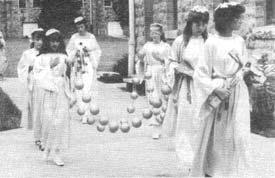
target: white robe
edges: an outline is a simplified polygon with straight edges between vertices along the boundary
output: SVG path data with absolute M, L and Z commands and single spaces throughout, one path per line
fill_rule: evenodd
M 22 123 L 26 123 L 24 122 L 27 121 L 27 126 L 24 125 L 26 124 L 23 124 L 23 127 L 26 127 L 29 129 L 33 129 L 33 122 L 35 125 L 35 138 L 39 139 L 36 133 L 40 126 L 39 118 L 33 118 L 33 108 L 35 100 L 34 95 L 34 91 L 35 89 L 34 84 L 33 71 L 29 71 L 29 67 L 33 67 L 34 63 L 35 60 L 39 52 L 39 51 L 34 48 L 24 51 L 17 66 L 17 69 L 18 77 L 20 80 L 28 90 L 27 103 L 27 108 L 23 111 L 27 112 L 23 113 L 23 121 Z
M 197 132 L 196 127 L 196 119 L 194 116 L 196 103 L 195 102 L 196 92 L 193 81 L 193 72 L 197 65 L 198 60 L 202 57 L 203 53 L 204 45 L 204 40 L 201 36 L 197 38 L 191 37 L 188 44 L 184 50 L 182 55 L 183 55 L 181 63 L 185 70 L 188 75 L 183 75 L 183 77 L 179 90 L 178 100 L 177 105 L 178 111 L 176 115 L 176 131 L 175 135 L 176 147 L 176 151 L 180 161 L 183 165 L 187 165 L 190 169 L 192 164 L 194 153 L 194 148 L 193 141 Z M 187 62 L 191 65 L 193 69 L 190 69 L 183 61 Z
M 195 142 L 196 144 L 195 155 L 191 175 L 194 176 L 203 176 L 206 174 L 213 176 L 247 176 L 249 172 L 249 167 L 250 125 L 249 98 L 247 86 L 243 80 L 240 81 L 234 89 L 229 98 L 228 110 L 226 109 L 224 101 L 217 109 L 210 109 L 207 99 L 216 88 L 226 86 L 228 81 L 232 78 L 229 77 L 238 69 L 238 65 L 229 55 L 230 52 L 237 54 L 244 65 L 247 60 L 245 42 L 240 36 L 234 35 L 231 37 L 223 37 L 216 35 L 209 38 L 208 39 L 205 44 L 204 57 L 200 59 L 194 75 L 194 84 L 196 91 L 197 124 L 197 128 L 199 131 Z M 226 77 L 226 79 L 222 79 L 218 77 Z M 217 78 L 213 78 L 213 75 L 218 76 Z
M 177 107 L 177 103 L 173 100 L 178 98 L 178 96 L 180 84 L 181 79 L 182 79 L 180 75 L 176 75 L 174 70 L 178 65 L 182 59 L 184 48 L 185 48 L 183 39 L 183 35 L 177 37 L 174 41 L 172 45 L 173 57 L 173 59 L 169 65 L 169 73 L 168 75 L 170 79 L 170 85 L 173 89 L 168 101 L 167 105 L 167 109 L 165 117 L 163 124 L 163 134 L 174 139 L 176 129 Z M 173 146 L 174 148 L 174 142 L 173 144 L 172 142 Z
M 161 91 L 161 89 L 162 85 L 168 82 L 168 67 L 170 62 L 173 57 L 172 55 L 172 51 L 170 45 L 166 43 L 161 41 L 158 45 L 152 42 L 148 42 L 144 45 L 139 53 L 144 55 L 144 59 L 137 62 L 137 71 L 139 71 L 138 75 L 143 75 L 142 73 L 148 72 L 152 74 L 152 77 L 146 81 L 146 87 L 150 87 L 149 86 L 154 88 L 153 92 L 147 93 L 148 103 L 151 98 L 154 97 L 161 99 L 164 106 L 167 103 L 164 98 L 164 96 Z M 162 62 L 157 59 L 154 58 L 153 53 L 154 53 L 158 54 L 161 58 Z M 157 122 L 153 124 L 159 125 L 161 125 Z
M 89 55 L 89 57 L 85 58 L 85 62 L 87 62 L 87 66 L 85 68 L 86 73 L 82 74 L 82 78 L 84 83 L 84 88 L 81 90 L 75 90 L 76 94 L 78 107 L 84 108 L 86 111 L 84 116 L 89 116 L 90 114 L 89 108 L 89 104 L 83 102 L 82 99 L 83 94 L 89 93 L 92 97 L 92 102 L 97 102 L 98 90 L 97 80 L 96 75 L 96 71 L 98 67 L 100 61 L 101 53 L 102 53 L 100 48 L 94 35 L 90 33 L 87 32 L 85 36 L 82 36 L 77 33 L 73 35 L 72 36 L 67 46 L 67 52 L 69 56 L 70 60 L 74 61 L 75 59 L 75 55 L 77 50 L 81 50 L 83 48 L 81 47 L 86 47 L 88 51 Z M 73 84 L 76 78 L 75 68 L 72 67 L 71 70 L 72 73 L 71 78 L 71 84 Z M 82 45 L 79 44 L 82 43 Z M 71 87 L 74 88 L 74 86 Z
M 66 66 L 65 61 L 67 60 L 67 56 L 63 54 L 50 53 L 48 54 L 43 54 L 39 55 L 35 61 L 34 68 L 34 75 L 36 82 L 38 92 L 36 98 L 36 107 L 34 115 L 39 115 L 40 119 L 41 117 L 42 129 L 41 142 L 44 148 L 52 150 L 68 148 L 69 144 L 70 123 L 69 102 L 71 95 L 69 88 L 69 84 L 65 74 L 66 72 Z M 52 68 L 50 66 L 50 60 L 57 57 L 61 60 L 58 65 Z

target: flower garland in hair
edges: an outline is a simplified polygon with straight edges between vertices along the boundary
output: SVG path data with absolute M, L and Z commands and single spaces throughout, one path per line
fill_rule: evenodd
M 216 7 L 215 11 L 219 9 L 229 8 L 230 7 L 240 5 L 240 3 L 234 2 L 225 2 L 220 4 Z
M 204 13 L 208 12 L 208 9 L 206 7 L 202 6 L 195 6 L 190 10 L 194 12 Z
M 160 35 L 161 35 L 161 34 L 163 30 L 163 25 L 159 23 L 154 23 L 150 25 L 150 30 L 153 31 L 158 31 Z

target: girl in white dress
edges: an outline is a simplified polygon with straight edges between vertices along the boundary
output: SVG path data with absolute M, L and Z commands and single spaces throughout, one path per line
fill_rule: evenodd
M 74 84 L 72 86 L 73 89 L 76 94 L 78 107 L 84 109 L 86 113 L 82 117 L 82 123 L 86 124 L 88 119 L 91 115 L 89 109 L 89 102 L 83 102 L 83 96 L 87 95 L 92 98 L 92 102 L 96 102 L 96 98 L 98 94 L 97 82 L 96 73 L 100 60 L 101 54 L 102 53 L 97 41 L 94 35 L 86 31 L 86 20 L 82 17 L 77 17 L 74 21 L 78 30 L 78 33 L 73 34 L 68 44 L 66 49 L 70 59 L 75 62 L 71 68 L 71 84 L 75 83 L 78 80 L 82 80 L 84 87 L 80 90 L 75 88 Z M 79 55 L 84 54 L 85 58 L 84 57 L 84 62 L 80 71 L 76 68 L 77 62 L 77 56 L 81 56 Z
M 166 44 L 165 41 L 162 24 L 151 24 L 150 32 L 151 31 L 150 35 L 152 39 L 152 41 L 147 42 L 138 53 L 139 61 L 137 61 L 138 68 L 145 68 L 144 69 L 146 73 L 151 75 L 150 79 L 146 81 L 147 94 L 149 104 L 151 99 L 160 100 L 163 106 L 166 102 L 163 93 L 161 92 L 161 88 L 164 84 L 168 82 L 167 79 L 167 72 L 168 74 L 167 68 L 168 64 L 172 61 L 172 51 L 170 46 L 167 42 Z M 152 125 L 153 127 L 153 136 L 152 134 L 153 139 L 158 139 L 161 135 L 161 127 L 162 123 L 159 121 L 153 121 Z M 149 94 L 147 88 L 152 88 L 152 90 Z M 155 119 L 161 116 L 156 116 Z M 138 71 L 142 71 L 140 70 L 138 69 Z
M 39 107 L 41 114 L 40 113 L 42 124 L 42 134 L 41 143 L 44 149 L 44 159 L 48 160 L 50 153 L 53 157 L 53 160 L 57 166 L 63 166 L 64 163 L 60 156 L 60 153 L 63 149 L 68 148 L 69 138 L 70 119 L 69 110 L 69 106 L 71 95 L 69 88 L 69 84 L 68 79 L 66 75 L 66 62 L 69 62 L 65 50 L 65 45 L 62 37 L 59 31 L 55 29 L 49 29 L 45 35 L 46 37 L 39 54 L 35 61 L 34 68 L 34 75 L 36 80 L 36 84 L 38 88 L 40 93 L 37 97 L 37 104 Z
M 170 96 L 168 104 L 168 108 L 164 122 L 164 124 L 168 130 L 168 135 L 175 136 L 175 146 L 178 157 L 180 161 L 181 165 L 187 165 L 188 168 L 191 168 L 194 153 L 193 152 L 194 146 L 192 145 L 194 137 L 196 133 L 195 125 L 196 118 L 194 117 L 195 109 L 195 99 L 196 93 L 194 87 L 193 78 L 193 74 L 196 67 L 198 59 L 203 55 L 204 44 L 206 39 L 208 38 L 207 27 L 209 19 L 209 15 L 208 10 L 204 7 L 200 6 L 196 6 L 189 12 L 186 25 L 184 29 L 183 35 L 179 36 L 175 41 L 173 46 L 176 56 L 176 63 L 177 67 L 171 63 L 170 67 L 175 68 L 176 73 L 177 77 L 174 84 L 174 93 Z
M 23 52 L 17 67 L 18 77 L 22 83 L 23 82 L 27 87 L 28 91 L 27 105 L 26 114 L 24 114 L 27 118 L 27 127 L 28 129 L 32 129 L 34 123 L 34 136 L 36 145 L 40 146 L 41 132 L 41 123 L 38 111 L 34 111 L 34 108 L 37 108 L 35 102 L 36 101 L 35 97 L 36 93 L 35 94 L 36 88 L 33 73 L 33 67 L 35 60 L 37 57 L 42 46 L 44 37 L 44 30 L 40 28 L 34 30 L 31 34 L 31 48 Z M 36 117 L 33 116 L 35 115 Z
M 233 34 L 233 31 L 239 29 L 241 25 L 242 15 L 246 10 L 241 4 L 230 2 L 226 2 L 219 5 L 216 9 L 214 14 L 215 28 L 219 34 L 209 37 L 205 44 L 204 55 L 199 61 L 194 77 L 197 99 L 197 110 L 199 133 L 196 141 L 194 140 L 197 144 L 194 161 L 192 167 L 191 176 L 203 176 L 224 177 L 228 176 L 241 177 L 249 177 L 249 158 L 250 136 L 250 123 L 249 100 L 248 89 L 242 77 L 249 71 L 244 67 L 247 63 L 246 47 L 245 42 L 240 36 Z

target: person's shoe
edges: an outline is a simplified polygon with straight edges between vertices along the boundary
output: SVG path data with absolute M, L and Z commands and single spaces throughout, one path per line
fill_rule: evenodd
M 152 135 L 152 139 L 156 139 L 154 140 L 160 139 L 160 136 L 162 136 L 158 133 L 153 133 Z
M 41 143 L 39 146 L 39 150 L 42 151 L 46 150 L 45 149 L 43 145 Z
M 60 157 L 59 155 L 55 155 L 53 159 L 54 163 L 58 166 L 64 166 L 64 162 Z

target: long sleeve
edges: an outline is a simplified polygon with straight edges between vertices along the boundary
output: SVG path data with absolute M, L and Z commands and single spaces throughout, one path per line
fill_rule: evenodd
M 21 82 L 27 84 L 27 80 L 29 71 L 28 72 L 29 68 L 29 64 L 30 66 L 28 59 L 28 57 L 25 51 L 22 55 L 18 64 L 17 67 L 18 78 L 19 78 Z
M 172 46 L 173 56 L 174 54 L 173 58 L 175 62 L 180 63 L 182 55 L 184 48 L 183 37 L 182 35 L 178 37 L 174 40 L 174 41 L 172 45 Z
M 66 48 L 66 51 L 68 55 L 68 61 L 73 61 L 74 57 L 75 57 L 76 49 L 74 40 L 74 36 L 72 36 L 69 41 Z
M 167 66 L 167 73 L 168 85 L 172 88 L 174 86 L 175 82 L 175 76 L 176 78 L 175 70 L 178 66 L 180 61 L 181 61 L 181 56 L 184 49 L 183 41 L 183 37 L 182 36 L 178 36 L 174 41 L 171 48 L 170 55 L 170 60 Z
M 41 56 L 40 56 L 35 60 L 34 67 L 34 77 L 36 81 L 37 86 L 44 89 L 52 91 L 56 91 L 58 90 L 54 83 L 54 78 L 52 74 L 52 70 L 51 69 L 48 60 L 47 62 L 43 61 L 43 57 Z
M 89 53 L 90 59 L 92 63 L 93 68 L 96 69 L 97 69 L 99 64 L 102 52 L 98 43 L 95 37 L 93 36 L 92 35 L 92 39 L 91 41 L 93 48 Z
M 213 79 L 212 77 L 213 67 L 213 63 L 214 51 L 215 53 L 214 47 L 210 44 L 206 42 L 205 46 L 204 53 L 199 60 L 196 68 L 194 74 L 194 83 L 196 91 L 197 97 L 196 95 L 197 105 L 197 109 L 200 109 L 201 107 L 216 88 L 223 87 L 224 83 L 224 80 L 222 79 L 217 78 Z
M 146 53 L 146 49 L 148 45 L 148 43 L 146 43 L 138 52 L 137 57 L 135 63 L 136 61 L 135 67 L 137 75 L 142 76 L 143 76 L 146 69 L 146 66 L 144 58 L 145 58 Z
M 167 44 L 165 51 L 163 55 L 165 63 L 166 77 L 166 81 L 168 85 L 172 88 L 174 84 L 175 78 L 175 69 L 178 65 L 179 64 L 175 61 L 175 57 L 174 52 L 170 46 L 170 45 Z

